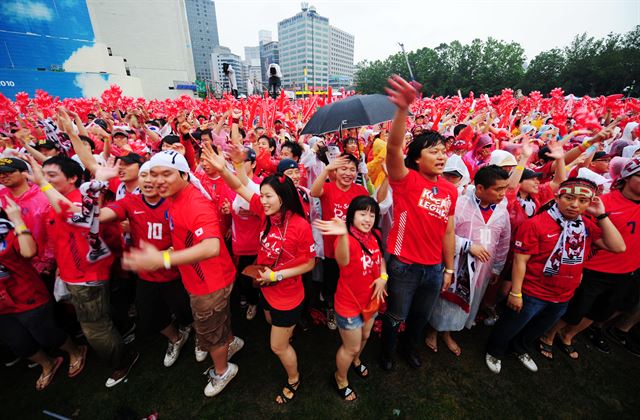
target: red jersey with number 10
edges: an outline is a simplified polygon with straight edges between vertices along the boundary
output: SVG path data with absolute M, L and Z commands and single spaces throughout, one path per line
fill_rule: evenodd
M 159 250 L 166 250 L 172 246 L 171 236 L 168 219 L 169 202 L 163 199 L 154 205 L 147 203 L 142 195 L 129 194 L 117 201 L 109 203 L 108 207 L 116 213 L 118 220 L 122 221 L 128 218 L 134 247 L 140 247 L 140 242 L 144 241 L 151 244 Z M 177 268 L 172 268 L 168 270 L 162 269 L 151 272 L 140 271 L 138 274 L 141 279 L 152 282 L 168 282 L 179 278 L 179 272 Z

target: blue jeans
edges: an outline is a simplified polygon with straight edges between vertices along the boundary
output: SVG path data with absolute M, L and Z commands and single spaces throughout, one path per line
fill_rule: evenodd
M 487 347 L 487 353 L 497 358 L 501 358 L 511 352 L 518 354 L 528 353 L 532 350 L 536 340 L 552 327 L 566 311 L 569 302 L 555 303 L 546 301 L 523 294 L 523 306 L 519 313 L 507 307 L 495 325 L 490 335 Z
M 440 293 L 443 281 L 443 264 L 432 265 L 410 264 L 401 262 L 397 257 L 392 255 L 387 265 L 387 270 L 389 274 L 388 289 L 387 310 L 383 317 L 382 334 L 382 347 L 383 357 L 390 358 L 395 351 L 397 343 L 397 330 L 400 323 L 406 321 L 405 337 L 407 346 L 415 349 L 422 340 L 423 333 L 427 324 L 435 303 Z

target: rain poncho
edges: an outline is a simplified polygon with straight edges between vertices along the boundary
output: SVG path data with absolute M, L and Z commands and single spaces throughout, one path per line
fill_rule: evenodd
M 443 172 L 457 172 L 463 177 L 457 186 L 459 195 L 462 195 L 465 186 L 469 184 L 471 180 L 469 172 L 467 167 L 460 156 L 453 154 L 447 158 L 447 160 Z
M 376 189 L 381 185 L 384 180 L 386 176 L 383 171 L 382 166 L 386 158 L 387 145 L 386 142 L 380 139 L 376 139 L 373 144 L 372 150 L 373 152 L 373 156 L 371 160 L 367 165 L 369 179 L 370 179 Z
M 468 312 L 459 305 L 441 297 L 436 301 L 429 323 L 438 331 L 456 331 L 473 326 L 475 318 L 492 274 L 499 274 L 503 269 L 509 249 L 511 229 L 507 209 L 504 201 L 496 206 L 488 222 L 486 224 L 477 203 L 476 195 L 465 195 L 458 198 L 455 213 L 456 261 L 465 261 L 463 253 L 468 252 L 472 244 L 483 245 L 491 255 L 490 260 L 486 263 L 471 261 L 474 271 L 468 282 L 468 298 L 469 308 Z M 463 282 L 457 278 L 455 283 L 447 290 L 455 294 L 455 287 L 464 287 Z M 476 260 L 469 254 L 466 258 Z M 461 271 L 456 267 L 456 273 Z

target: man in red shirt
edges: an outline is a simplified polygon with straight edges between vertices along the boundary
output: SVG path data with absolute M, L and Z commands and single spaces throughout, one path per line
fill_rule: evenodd
M 214 368 L 209 371 L 209 381 L 204 391 L 206 396 L 214 396 L 220 393 L 239 371 L 237 366 L 227 360 L 245 344 L 231 333 L 229 299 L 236 271 L 223 241 L 215 208 L 198 180 L 189 170 L 189 166 L 184 156 L 174 151 L 164 151 L 154 155 L 150 161 L 150 172 L 156 189 L 161 197 L 171 199 L 168 214 L 173 250 L 159 250 L 151 244 L 142 241 L 141 247 L 125 254 L 122 264 L 135 271 L 153 271 L 163 268 L 177 267 L 189 296 L 199 345 L 208 350 L 214 362 Z
M 498 320 L 489 338 L 485 360 L 490 370 L 497 374 L 501 369 L 501 358 L 510 352 L 515 352 L 522 363 L 531 371 L 537 371 L 537 366 L 529 354 L 534 343 L 563 315 L 574 292 L 580 282 L 584 262 L 590 251 L 592 244 L 600 248 L 617 253 L 625 251 L 624 240 L 605 212 L 603 203 L 596 195 L 597 185 L 589 180 L 578 178 L 571 178 L 561 184 L 556 196 L 555 203 L 550 209 L 524 222 L 516 234 L 514 260 L 512 274 L 512 286 L 504 313 Z M 581 216 L 585 211 L 597 218 L 597 224 Z
M 34 181 L 46 195 L 53 209 L 51 216 L 50 237 L 55 239 L 54 250 L 60 277 L 67 287 L 83 332 L 89 343 L 103 359 L 107 360 L 115 370 L 106 381 L 105 386 L 112 387 L 122 382 L 126 377 L 140 355 L 134 351 L 125 351 L 123 340 L 114 325 L 110 314 L 109 295 L 109 276 L 114 257 L 112 250 L 103 239 L 105 232 L 94 219 L 97 202 L 97 195 L 88 200 L 82 194 L 79 189 L 83 174 L 81 166 L 73 160 L 65 156 L 55 156 L 48 159 L 41 168 L 33 158 L 29 159 L 32 167 Z M 105 182 L 98 187 L 108 187 Z
M 181 282 L 177 268 L 166 269 L 164 268 L 150 272 L 141 271 L 137 273 L 136 292 L 137 309 L 142 329 L 155 332 L 160 331 L 169 341 L 164 360 L 165 368 L 174 364 L 189 336 L 190 326 L 193 321 L 190 309 L 188 296 Z M 110 203 L 100 211 L 100 222 L 129 221 L 133 246 L 139 247 L 142 241 L 150 243 L 159 249 L 168 249 L 172 246 L 169 224 L 166 214 L 169 209 L 169 201 L 159 196 L 150 177 L 148 161 L 140 169 L 139 175 L 141 195 L 129 194 L 119 200 Z M 97 179 L 107 181 L 118 173 L 118 169 L 107 164 L 107 168 L 98 168 L 96 175 Z M 172 313 L 175 317 L 177 327 L 172 320 Z M 179 331 L 178 326 L 185 327 Z
M 346 222 L 347 209 L 353 198 L 360 196 L 369 196 L 368 191 L 362 186 L 355 184 L 357 175 L 358 161 L 353 155 L 345 154 L 332 161 L 314 181 L 310 191 L 310 196 L 320 198 L 323 220 L 330 221 L 336 216 Z M 323 268 L 324 272 L 323 295 L 327 305 L 327 327 L 332 330 L 337 329 L 333 302 L 339 276 L 339 267 L 335 259 L 334 243 L 335 237 L 327 235 L 324 239 L 324 255 Z M 331 174 L 336 180 L 326 183 L 327 179 Z
M 389 82 L 388 95 L 397 108 L 387 145 L 387 171 L 393 192 L 394 212 L 394 223 L 388 239 L 388 252 L 392 254 L 387 267 L 389 275 L 387 311 L 383 318 L 381 367 L 386 370 L 394 368 L 392 359 L 397 343 L 397 332 L 399 324 L 406 319 L 406 327 L 404 351 L 408 363 L 415 368 L 420 368 L 421 362 L 417 350 L 435 303 L 441 291 L 448 289 L 454 270 L 454 256 L 455 240 L 453 216 L 458 194 L 456 187 L 441 177 L 446 161 L 446 140 L 435 131 L 426 131 L 417 136 L 409 146 L 406 157 L 403 161 L 403 144 L 409 107 L 417 95 L 416 86 L 395 75 Z
M 600 197 L 611 220 L 623 237 L 626 247 L 626 252 L 616 254 L 603 249 L 597 250 L 584 266 L 583 280 L 572 299 L 564 316 L 542 340 L 548 345 L 552 345 L 556 334 L 558 334 L 561 347 L 573 360 L 580 356 L 572 344 L 572 338 L 595 322 L 590 334 L 596 348 L 606 353 L 610 351 L 599 324 L 609 319 L 617 310 L 633 308 L 638 300 L 637 282 L 640 266 L 640 237 L 635 230 L 640 228 L 640 159 L 636 158 L 625 165 L 621 174 L 621 179 L 615 184 L 611 192 Z

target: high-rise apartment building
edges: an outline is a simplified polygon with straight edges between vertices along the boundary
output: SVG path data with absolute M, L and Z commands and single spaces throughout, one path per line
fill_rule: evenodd
M 330 26 L 329 52 L 329 60 L 328 81 L 330 86 L 334 87 L 351 86 L 353 83 L 353 77 L 355 69 L 354 62 L 354 36 L 334 26 Z
M 214 49 L 219 43 L 215 5 L 214 0 L 183 0 L 185 1 L 194 65 L 195 67 L 196 79 L 211 82 L 212 81 L 211 66 L 211 55 Z
M 303 3 L 301 12 L 278 23 L 278 33 L 280 66 L 283 74 L 283 86 L 289 88 L 294 87 L 299 89 L 306 86 L 313 90 L 320 90 L 327 86 L 328 82 L 329 58 L 329 46 L 330 32 L 329 19 L 318 14 L 313 6 L 309 7 L 307 3 Z
M 259 30 L 258 33 L 259 40 L 259 44 L 266 43 L 268 43 L 272 41 L 272 32 L 268 30 Z

